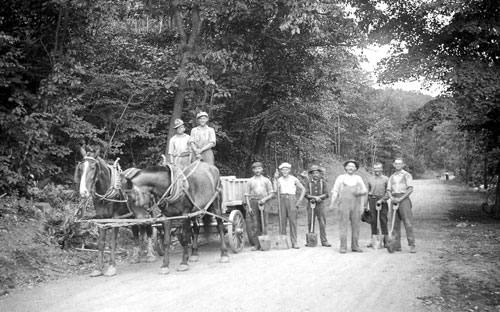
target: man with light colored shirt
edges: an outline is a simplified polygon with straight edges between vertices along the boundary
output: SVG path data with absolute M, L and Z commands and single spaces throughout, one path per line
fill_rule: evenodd
M 369 208 L 373 217 L 371 223 L 372 241 L 377 234 L 378 236 L 377 223 L 377 211 L 379 211 L 381 232 L 384 236 L 384 244 L 387 240 L 388 230 L 387 224 L 388 216 L 388 210 L 387 199 L 388 201 L 387 187 L 389 178 L 383 174 L 383 165 L 379 162 L 373 163 L 373 170 L 374 174 L 368 178 L 368 200 Z M 372 242 L 369 243 L 368 248 L 373 246 Z
M 338 204 L 340 212 L 340 253 L 347 253 L 347 228 L 350 221 L 351 225 L 351 250 L 354 252 L 362 252 L 358 242 L 359 236 L 361 213 L 364 208 L 364 195 L 368 194 L 366 187 L 361 177 L 355 173 L 359 168 L 358 162 L 354 160 L 349 160 L 344 163 L 344 169 L 346 173 L 338 176 L 332 189 L 331 206 L 330 206 L 333 210 L 335 201 L 338 197 Z
M 286 235 L 286 225 L 288 219 L 290 226 L 290 239 L 292 244 L 292 248 L 296 249 L 300 248 L 297 243 L 297 220 L 299 204 L 304 198 L 306 190 L 300 181 L 294 176 L 290 174 L 291 169 L 291 165 L 285 162 L 279 166 L 282 176 L 278 178 L 279 174 L 277 172 L 274 178 L 277 178 L 278 186 L 280 191 L 281 213 L 282 218 L 281 223 L 282 227 L 282 231 L 281 235 Z M 296 191 L 298 187 L 300 189 L 301 193 L 298 200 L 296 198 Z
M 256 162 L 251 165 L 254 176 L 247 181 L 245 197 L 247 205 L 247 212 L 251 219 L 250 239 L 253 246 L 251 250 L 263 250 L 260 245 L 258 238 L 258 236 L 263 235 L 263 233 L 267 233 L 268 222 L 269 206 L 268 201 L 275 196 L 271 181 L 266 177 L 262 175 L 263 169 L 263 164 L 260 162 Z M 261 212 L 263 214 L 264 224 L 262 224 Z M 259 210 L 259 206 L 263 206 L 263 211 Z
M 403 221 L 405 227 L 407 238 L 411 253 L 416 253 L 415 245 L 415 241 L 412 216 L 412 204 L 409 197 L 413 190 L 413 179 L 410 173 L 404 170 L 403 171 L 404 163 L 403 158 L 396 158 L 393 164 L 396 170 L 396 172 L 390 176 L 387 187 L 388 195 L 393 205 L 393 209 L 396 209 L 394 231 L 394 235 L 397 242 L 399 242 L 399 246 L 396 247 L 396 251 L 401 251 L 401 221 Z
M 197 120 L 199 125 L 191 130 L 191 137 L 189 142 L 193 153 L 193 161 L 197 159 L 202 159 L 209 164 L 214 165 L 214 154 L 212 149 L 216 144 L 216 139 L 215 130 L 207 125 L 209 119 L 207 112 L 201 112 L 197 114 Z
M 169 158 L 171 164 L 179 165 L 182 169 L 189 165 L 191 161 L 190 160 L 191 153 L 190 151 L 189 144 L 190 136 L 184 133 L 185 131 L 184 122 L 180 119 L 176 119 L 174 122 L 174 129 L 176 129 L 176 134 L 170 139 L 168 152 Z

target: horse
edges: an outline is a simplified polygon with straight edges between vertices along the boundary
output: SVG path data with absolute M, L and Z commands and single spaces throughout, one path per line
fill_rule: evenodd
M 192 220 L 191 215 L 212 215 L 221 216 L 221 186 L 219 169 L 203 161 L 197 160 L 182 170 L 174 166 L 161 166 L 151 167 L 140 170 L 133 175 L 122 180 L 122 189 L 126 192 L 129 205 L 136 216 L 144 213 L 149 204 L 148 200 L 152 194 L 161 210 L 162 216 L 167 218 L 163 220 L 164 234 L 164 254 L 163 261 L 159 274 L 169 274 L 171 233 L 173 219 L 181 219 L 182 225 L 179 241 L 183 248 L 182 259 L 177 271 L 185 271 L 189 269 L 188 262 L 194 262 L 198 260 L 198 241 L 199 227 L 195 221 L 192 229 L 191 224 Z M 218 231 L 220 236 L 221 263 L 230 262 L 224 237 L 224 226 L 221 218 L 216 218 Z M 193 236 L 192 253 L 189 257 L 188 246 L 192 234 Z M 205 226 L 210 225 L 205 221 Z
M 112 168 L 99 156 L 100 150 L 87 152 L 82 146 L 79 151 L 83 157 L 83 161 L 76 167 L 75 174 L 75 181 L 79 186 L 79 193 L 83 200 L 93 200 L 94 207 L 96 212 L 96 218 L 100 219 L 117 218 L 121 218 L 129 216 L 133 216 L 122 193 L 112 183 L 113 175 Z M 102 275 L 107 276 L 112 276 L 116 275 L 116 263 L 115 252 L 116 252 L 118 228 L 113 228 L 111 232 L 111 243 L 110 264 L 103 273 L 104 259 L 104 252 L 106 237 L 106 229 L 99 227 L 98 230 L 99 235 L 98 240 L 98 261 L 97 266 L 90 275 L 93 277 Z M 146 259 L 147 262 L 152 262 L 157 260 L 153 253 L 151 238 L 152 232 L 152 227 L 143 228 L 145 227 L 132 226 L 132 230 L 134 238 L 134 248 L 130 263 L 136 263 L 140 262 L 140 249 L 139 230 L 144 236 L 144 231 L 148 236 L 148 245 Z M 79 213 L 82 217 L 85 212 L 85 204 Z

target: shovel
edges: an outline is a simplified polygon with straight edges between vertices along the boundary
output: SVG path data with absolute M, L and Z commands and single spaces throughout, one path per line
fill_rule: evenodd
M 398 204 L 393 204 L 393 213 L 392 218 L 391 229 L 388 236 L 388 244 L 387 248 L 389 253 L 393 253 L 397 248 L 398 247 L 398 243 L 393 235 L 394 226 L 395 222 L 395 218 L 398 207 Z
M 282 221 L 281 206 L 280 193 L 280 189 L 279 182 L 276 181 L 277 185 L 277 192 L 278 210 L 278 214 L 279 232 L 277 237 L 276 244 L 277 249 L 289 249 L 288 239 L 287 235 L 282 235 Z
M 316 201 L 311 199 L 310 203 L 311 211 L 311 218 L 312 220 L 310 229 L 309 233 L 306 234 L 306 246 L 309 247 L 313 247 L 317 246 L 317 235 L 315 232 L 314 234 L 315 217 L 314 210 L 316 206 Z
M 269 251 L 271 246 L 271 242 L 269 237 L 267 234 L 267 228 L 265 227 L 264 218 L 264 205 L 259 204 L 259 208 L 261 216 L 262 228 L 262 235 L 258 237 L 259 244 L 263 251 Z
M 376 237 L 373 238 L 372 245 L 374 249 L 380 249 L 382 245 L 382 238 L 380 224 L 380 214 L 381 204 L 377 203 L 376 205 L 377 215 L 377 233 Z

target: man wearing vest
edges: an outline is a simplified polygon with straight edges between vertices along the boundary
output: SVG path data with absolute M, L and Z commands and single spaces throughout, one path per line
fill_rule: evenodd
M 281 214 L 282 218 L 281 223 L 282 227 L 282 231 L 281 235 L 286 235 L 286 224 L 288 219 L 290 226 L 290 239 L 292 244 L 292 248 L 296 249 L 300 248 L 297 243 L 297 220 L 299 204 L 305 196 L 306 190 L 300 181 L 294 176 L 290 174 L 291 166 L 290 164 L 285 162 L 279 166 L 282 176 L 277 179 L 280 195 L 281 209 Z M 299 188 L 301 192 L 299 199 L 296 198 L 296 189 Z M 279 176 L 276 172 L 275 179 Z
M 415 241 L 412 216 L 412 204 L 409 197 L 413 190 L 413 180 L 411 174 L 404 170 L 403 171 L 404 163 L 403 158 L 396 158 L 393 165 L 397 171 L 389 177 L 387 188 L 389 197 L 391 201 L 393 209 L 397 209 L 395 216 L 394 233 L 395 239 L 399 242 L 399 246 L 396 247 L 396 251 L 401 251 L 401 221 L 403 221 L 406 231 L 408 244 L 409 244 L 411 253 L 416 253 L 415 245 Z M 399 204 L 396 206 L 393 204 Z
M 309 171 L 312 177 L 308 184 L 306 197 L 308 200 L 307 212 L 308 218 L 308 229 L 312 228 L 311 227 L 311 223 L 314 219 L 315 216 L 318 220 L 320 231 L 320 239 L 323 246 L 327 247 L 331 247 L 331 245 L 327 240 L 325 227 L 326 225 L 326 220 L 324 202 L 325 199 L 328 198 L 328 190 L 326 182 L 321 178 L 321 171 L 319 167 L 315 165 L 312 165 Z M 311 218 L 311 202 L 315 202 L 314 216 Z

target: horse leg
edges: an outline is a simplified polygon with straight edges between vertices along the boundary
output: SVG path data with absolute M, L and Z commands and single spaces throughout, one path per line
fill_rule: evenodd
M 189 219 L 185 219 L 183 223 L 183 226 L 182 231 L 179 236 L 179 241 L 181 244 L 183 248 L 183 253 L 181 263 L 178 269 L 177 270 L 181 272 L 183 271 L 187 271 L 189 269 L 188 264 L 189 255 L 188 246 L 191 234 L 191 222 Z
M 134 239 L 133 238 L 134 241 L 133 252 L 131 257 L 128 263 L 135 264 L 140 262 L 140 249 L 139 230 L 139 226 L 132 226 L 132 231 Z
M 217 219 L 217 226 L 220 237 L 221 245 L 221 257 L 220 261 L 221 263 L 225 263 L 229 262 L 229 257 L 226 244 L 225 237 L 225 231 L 224 227 L 223 220 L 219 218 L 215 218 Z M 214 211 L 214 213 L 220 216 L 222 213 L 220 202 L 220 197 L 221 195 L 219 193 L 219 197 L 215 199 L 214 204 L 213 202 L 212 207 Z
M 198 244 L 198 239 L 200 227 L 196 218 L 193 223 L 192 232 L 192 252 L 190 257 L 189 258 L 189 262 L 197 262 L 199 257 L 198 252 L 199 245 Z
M 145 226 L 145 231 L 147 235 L 147 247 L 146 262 L 148 263 L 155 262 L 158 260 L 155 255 L 154 253 L 153 246 L 152 238 L 153 230 L 152 226 L 148 225 Z
M 172 220 L 167 220 L 163 222 L 164 230 L 164 252 L 163 263 L 160 270 L 160 274 L 167 274 L 170 272 L 169 269 L 169 261 L 170 263 L 169 255 L 170 253 L 171 235 Z
M 99 227 L 98 230 L 99 235 L 98 240 L 98 253 L 97 266 L 93 271 L 90 276 L 95 277 L 103 275 L 104 250 L 106 237 L 106 229 Z
M 105 276 L 112 276 L 116 275 L 116 262 L 115 255 L 117 244 L 117 237 L 119 228 L 116 227 L 111 229 L 111 245 L 110 264 L 104 273 Z

